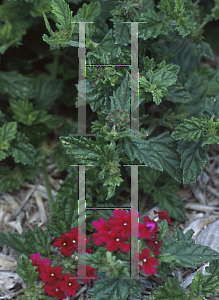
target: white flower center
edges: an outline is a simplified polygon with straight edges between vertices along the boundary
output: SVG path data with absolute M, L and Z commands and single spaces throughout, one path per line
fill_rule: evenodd
M 144 257 L 143 262 L 146 262 L 148 260 L 145 258 Z
M 117 238 L 116 241 L 119 241 L 119 238 Z
M 54 276 L 54 273 L 51 273 L 51 276 Z
M 127 223 L 124 223 L 124 225 L 127 225 Z
M 60 290 L 57 288 L 54 290 L 57 292 Z
M 70 286 L 73 284 L 71 283 L 67 284 Z
M 76 241 L 74 240 L 71 242 L 76 243 Z
M 63 246 L 66 246 L 66 243 L 64 241 Z

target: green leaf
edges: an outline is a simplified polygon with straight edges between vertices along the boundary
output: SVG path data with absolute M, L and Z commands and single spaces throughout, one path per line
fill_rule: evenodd
M 72 13 L 74 12 L 71 12 L 68 4 L 63 0 L 52 0 L 51 4 L 52 6 L 52 10 L 51 12 L 57 17 L 57 21 L 59 22 L 61 26 L 59 27 L 66 28 L 70 28 L 68 27 L 72 25 L 69 23 L 73 21 L 72 17 Z
M 180 67 L 176 65 L 170 64 L 171 65 L 166 65 L 165 61 L 162 61 L 159 65 L 157 70 L 154 71 L 150 70 L 146 73 L 148 80 L 144 76 L 139 79 L 139 83 L 141 83 L 143 88 L 145 92 L 151 92 L 153 97 L 153 101 L 158 105 L 162 102 L 161 99 L 166 93 L 167 95 L 167 87 L 173 85 L 177 80 L 177 75 L 180 69 Z
M 0 192 L 8 191 L 10 192 L 14 190 L 18 190 L 20 187 L 21 186 L 25 186 L 26 184 L 24 178 L 21 173 L 20 173 L 18 168 L 14 168 L 12 171 L 8 166 L 1 166 L 0 171 Z
M 174 277 L 168 277 L 167 281 L 164 286 L 158 286 L 158 289 L 152 292 L 151 295 L 146 298 L 148 300 L 156 299 L 157 300 L 170 300 L 174 299 L 181 300 L 186 300 L 187 298 L 188 292 L 185 290 L 181 288 L 178 278 L 176 276 Z
M 145 12 L 141 13 L 140 20 L 141 21 L 145 22 L 146 19 L 147 23 L 143 24 L 140 23 L 139 26 L 139 38 L 144 38 L 142 39 L 146 40 L 150 38 L 156 38 L 158 35 L 163 34 L 167 34 L 169 30 L 168 29 L 167 25 L 160 19 L 154 10 L 150 9 L 148 9 L 147 12 Z
M 19 162 L 25 165 L 28 164 L 34 164 L 35 160 L 36 151 L 34 147 L 34 146 L 29 143 L 29 138 L 26 137 L 24 133 L 18 132 L 17 131 L 16 138 L 16 139 L 12 141 L 11 145 L 12 155 L 16 163 L 20 163 Z
M 9 72 L 0 72 L 0 89 L 2 94 L 8 94 L 13 98 L 27 99 L 36 97 L 35 96 L 35 90 L 33 80 L 18 73 L 18 71 L 13 71 Z
M 161 220 L 158 224 L 159 232 L 159 233 L 157 237 L 158 242 L 159 241 L 162 241 L 165 237 L 166 239 L 166 237 L 168 230 L 168 223 L 166 219 Z
M 125 137 L 122 142 L 121 146 L 130 160 L 132 161 L 136 159 L 141 163 L 153 169 L 161 171 L 166 170 L 173 178 L 179 182 L 183 181 L 182 180 L 182 171 L 180 168 L 180 159 L 179 154 L 177 151 L 177 146 L 175 141 L 169 137 L 169 133 L 166 132 L 156 137 L 145 140 L 141 140 L 135 137 Z
M 44 231 L 40 228 L 36 226 L 32 232 L 26 231 L 28 230 L 23 230 L 22 235 L 11 231 L 7 234 L 3 232 L 0 232 L 0 244 L 3 245 L 7 245 L 14 249 L 19 254 L 17 255 L 24 254 L 29 256 L 30 254 L 39 252 L 40 254 L 44 256 L 48 256 L 50 252 L 50 249 L 51 237 L 48 231 Z
M 219 96 L 215 96 L 217 97 L 206 98 L 203 107 L 207 113 L 211 116 L 215 115 L 218 119 L 219 115 Z
M 213 250 L 206 246 L 204 246 L 197 244 L 192 243 L 189 241 L 184 240 L 186 239 L 180 239 L 182 238 L 180 237 L 174 240 L 174 238 L 165 240 L 165 245 L 162 245 L 166 248 L 163 251 L 163 253 L 169 253 L 173 256 L 175 257 L 175 261 L 176 265 L 191 268 L 197 268 L 197 266 L 205 262 L 209 262 L 215 259 L 219 259 L 219 253 Z M 181 231 L 181 236 L 184 234 Z M 176 234 L 176 230 L 174 230 L 175 232 L 175 236 Z M 178 232 L 181 230 L 177 230 Z
M 94 19 L 94 18 L 99 16 L 101 12 L 101 6 L 99 2 L 97 2 L 99 1 L 88 4 L 87 3 L 83 3 L 82 8 L 79 8 L 76 14 L 80 16 L 80 21 L 93 21 Z
M 168 101 L 171 101 L 175 103 L 183 103 L 183 104 L 191 101 L 192 99 L 192 98 L 186 87 L 183 86 L 178 84 L 177 84 L 167 87 L 168 93 L 165 97 Z
M 17 122 L 9 122 L 5 124 L 0 128 L 0 160 L 2 160 L 6 158 L 6 157 L 10 155 L 10 149 L 9 151 L 10 146 L 9 142 L 13 140 L 17 131 Z
M 202 286 L 205 281 L 205 275 L 201 272 L 203 271 L 199 270 L 196 275 L 193 279 L 191 285 L 190 283 L 189 288 L 191 292 L 194 297 L 198 297 L 201 293 L 202 295 Z
M 115 20 L 114 27 L 114 31 L 115 43 L 120 45 L 124 45 L 127 46 L 130 42 L 130 38 L 129 25 L 124 23 L 120 20 Z
M 161 209 L 161 210 L 165 209 L 169 214 L 169 216 L 177 220 L 182 221 L 185 219 L 185 206 L 182 202 L 180 197 L 179 196 L 175 194 L 176 188 L 178 191 L 177 185 L 171 182 L 167 182 L 164 186 L 160 187 L 155 187 L 155 188 L 152 194 L 153 197 L 155 202 L 158 202 Z
M 24 280 L 25 283 L 29 284 L 33 283 L 37 283 L 37 280 L 39 276 L 39 274 L 40 273 L 36 272 L 36 266 L 32 266 L 32 260 L 29 259 L 26 255 L 22 254 L 21 254 L 17 263 L 18 267 L 16 270 L 16 271 L 20 277 Z
M 18 100 L 15 98 L 10 98 L 9 101 L 10 106 L 13 113 L 13 118 L 17 121 L 29 126 L 33 124 L 33 123 L 37 118 L 37 117 L 40 112 L 36 110 L 34 110 L 33 105 L 31 102 L 30 104 L 28 99 L 24 100 Z
M 206 146 L 202 147 L 203 141 L 203 139 L 201 139 L 197 141 L 189 141 L 185 140 L 179 141 L 179 144 L 177 149 L 178 151 L 181 155 L 181 163 L 180 167 L 183 168 L 183 184 L 185 184 L 195 182 L 197 175 L 202 173 L 207 162 L 208 162 L 207 153 L 209 145 L 204 145 Z
M 56 129 L 61 122 L 61 118 L 60 118 L 55 115 L 49 114 L 45 111 L 41 111 L 36 120 L 35 124 L 45 124 L 46 127 L 51 130 Z
M 51 108 L 55 101 L 57 99 L 61 96 L 63 87 L 63 81 L 59 79 L 54 79 L 44 74 L 45 75 L 41 75 L 36 78 L 36 94 L 34 102 L 34 108 L 37 110 L 44 110 L 48 111 Z
M 73 189 L 69 197 L 64 196 L 61 202 L 55 204 L 55 213 L 52 214 L 50 224 L 45 225 L 46 226 L 50 232 L 51 231 L 54 236 L 59 237 L 67 231 L 69 232 L 71 228 L 77 227 L 78 225 L 78 184 L 73 185 L 75 186 L 72 185 Z
M 212 261 L 208 264 L 210 265 L 205 268 L 206 272 L 210 273 L 213 277 L 214 277 L 219 275 L 219 260 L 214 260 Z
M 145 193 L 151 193 L 151 192 L 154 187 L 155 183 L 160 176 L 161 172 L 156 170 L 154 170 L 148 167 L 143 167 L 145 168 L 139 168 L 139 186 L 144 192 Z
M 214 58 L 211 46 L 209 46 L 211 45 L 205 42 L 201 41 L 196 44 L 196 49 L 198 52 L 200 56 L 204 56 L 210 58 L 212 60 L 214 60 Z
M 141 284 L 137 282 L 134 280 L 129 280 L 123 279 L 119 276 L 112 279 L 108 278 L 100 279 L 96 282 L 94 287 L 87 292 L 94 300 L 127 300 L 127 299 L 129 295 L 135 298 L 141 299 L 142 298 L 141 291 Z
M 201 124 L 199 119 L 193 117 L 189 120 L 184 120 L 184 123 L 177 127 L 173 133 L 171 135 L 174 139 L 178 140 L 182 139 L 192 141 L 190 140 L 197 141 L 198 141 L 201 135 L 203 129 L 203 125 Z

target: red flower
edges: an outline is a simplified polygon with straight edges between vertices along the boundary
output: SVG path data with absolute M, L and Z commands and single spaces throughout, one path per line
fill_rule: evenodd
M 92 249 L 88 247 L 87 249 L 86 247 L 86 253 L 88 253 L 92 254 Z
M 127 237 L 127 233 L 131 238 L 131 214 L 131 212 L 134 216 L 136 220 L 138 218 L 138 214 L 137 211 L 134 211 L 127 213 L 127 211 L 123 210 L 114 210 L 113 213 L 115 218 L 114 220 L 112 219 L 108 222 L 111 226 L 111 228 L 113 227 L 118 228 L 119 232 L 120 230 L 120 235 L 123 237 Z M 132 235 L 133 236 L 137 234 L 138 232 L 138 223 L 137 221 L 136 227 L 132 226 L 133 229 L 134 227 L 134 235 Z
M 50 264 L 51 261 L 47 258 L 45 258 L 41 260 L 40 254 L 39 252 L 35 254 L 31 254 L 30 257 L 31 261 L 32 259 L 32 266 L 37 266 L 36 272 L 37 270 L 40 274 L 43 271 L 45 266 Z
M 61 250 L 60 251 L 62 255 L 69 256 L 73 253 L 74 247 L 74 243 L 73 245 L 72 241 L 68 235 L 67 237 L 68 232 L 65 233 L 67 234 L 61 234 L 61 235 L 60 239 L 56 238 L 55 243 L 54 241 L 53 245 L 60 248 L 61 246 Z
M 61 281 L 58 281 L 56 285 L 54 286 L 48 285 L 46 284 L 42 287 L 47 294 L 54 297 L 58 297 L 55 299 L 62 300 L 60 299 L 65 299 L 66 297 L 66 296 L 63 291 L 61 291 L 60 287 Z
M 160 211 L 162 212 L 156 212 L 158 211 L 154 210 L 154 214 L 158 214 L 160 220 L 165 219 L 166 219 L 169 225 L 171 223 L 171 221 L 169 217 L 168 212 L 165 211 L 167 210 Z
M 93 273 L 99 268 L 94 268 L 90 266 L 87 266 L 83 264 L 81 264 L 80 266 L 80 270 L 81 268 L 84 272 L 85 274 L 85 267 L 86 269 L 86 277 L 95 277 L 95 280 L 99 279 L 98 276 L 97 276 Z M 88 283 L 88 285 L 91 281 L 91 279 L 82 279 L 83 284 L 84 283 Z M 78 274 L 79 274 L 78 270 L 77 273 Z
M 66 234 L 71 240 L 74 246 L 74 251 L 78 251 L 78 241 L 80 245 L 80 240 L 81 242 L 83 238 L 84 239 L 86 240 L 86 244 L 89 242 L 89 238 L 86 238 L 86 235 L 82 235 L 79 234 L 81 233 L 79 228 L 77 227 L 70 229 L 70 233 L 66 233 Z M 80 236 L 79 237 L 79 241 L 78 239 L 78 235 L 80 235 Z
M 163 241 L 157 241 L 157 234 L 155 234 L 152 238 L 151 240 L 147 241 L 147 245 L 149 246 L 153 246 L 153 249 L 154 255 L 160 255 L 160 249 L 159 251 L 160 245 L 161 244 L 163 244 Z
M 51 261 L 47 258 L 43 258 L 45 259 L 42 259 L 38 266 L 39 273 L 42 273 L 45 269 L 46 266 L 50 265 Z
M 92 224 L 94 228 L 98 231 L 98 233 L 94 233 L 93 236 L 92 240 L 94 241 L 96 245 L 102 245 L 106 242 L 102 241 L 102 238 L 105 234 L 107 232 L 111 233 L 111 228 L 110 224 L 111 220 L 114 220 L 113 216 L 108 219 L 108 224 L 106 224 L 106 221 L 102 218 L 98 218 L 98 221 L 93 221 Z
M 74 296 L 76 292 L 80 287 L 80 284 L 75 281 L 79 279 L 74 275 L 72 276 L 69 274 L 65 274 L 64 276 L 64 280 L 62 281 L 60 285 L 60 289 L 63 291 L 66 291 L 67 296 Z
M 58 267 L 53 268 L 49 265 L 45 267 L 43 272 L 40 275 L 41 278 L 43 282 L 48 284 L 51 285 L 55 285 L 57 280 L 58 279 L 62 280 L 63 278 L 63 274 L 61 273 L 62 267 L 60 266 L 56 266 Z
M 157 223 L 153 220 L 151 219 L 147 216 L 146 216 L 142 219 L 144 220 L 144 224 L 139 223 L 139 237 L 142 238 L 151 239 L 151 236 L 155 234 L 155 233 L 159 231 Z
M 109 243 L 105 246 L 108 251 L 116 251 L 118 250 L 118 246 L 120 246 L 121 251 L 126 252 L 127 252 L 130 250 L 131 244 L 127 244 L 124 242 L 129 241 L 129 238 L 127 237 L 122 237 L 116 228 L 111 228 L 111 233 L 105 233 L 105 235 L 101 238 L 103 242 L 107 243 Z
M 139 266 L 140 271 L 141 270 L 143 269 L 145 274 L 147 275 L 156 274 L 156 270 L 154 266 L 159 265 L 157 258 L 153 257 L 149 257 L 150 251 L 146 248 L 145 247 L 140 255 L 139 253 L 139 262 L 140 260 L 142 264 L 143 262 L 143 266 Z M 138 259 L 138 253 L 134 253 L 134 259 Z M 138 265 L 138 263 L 136 263 L 136 268 Z
M 79 241 L 78 238 L 78 233 L 80 233 L 80 231 L 78 227 L 77 227 L 70 229 L 70 232 L 66 232 L 65 234 L 62 234 L 60 239 L 56 238 L 55 242 L 52 244 L 57 247 L 61 247 L 61 254 L 63 255 L 70 256 L 74 251 L 78 251 L 78 241 L 79 243 L 83 240 L 81 239 L 86 239 L 86 243 L 90 242 L 89 241 L 89 238 L 86 238 L 86 235 L 80 236 L 79 237 Z

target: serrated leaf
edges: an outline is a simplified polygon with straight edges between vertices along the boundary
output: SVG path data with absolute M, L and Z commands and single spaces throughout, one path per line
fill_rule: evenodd
M 35 96 L 35 90 L 33 82 L 33 80 L 18 73 L 18 71 L 12 71 L 10 72 L 0 72 L 0 89 L 2 94 L 8 94 L 12 97 L 14 98 L 25 99 L 34 98 Z
M 88 265 L 94 268 L 100 268 L 106 265 L 106 260 L 105 262 L 107 249 L 102 247 L 103 248 L 100 248 L 95 252 L 92 254 L 86 253 L 85 255 L 77 254 L 79 253 L 75 251 L 74 254 L 77 255 L 78 258 L 80 258 L 82 264 L 85 264 L 86 261 L 86 265 Z
M 71 228 L 79 226 L 78 225 L 78 184 L 72 185 L 73 189 L 69 197 L 65 197 L 65 195 L 61 200 L 61 202 L 54 204 L 55 210 L 56 211 L 52 214 L 50 223 L 45 226 L 51 231 L 54 236 L 59 237 L 67 231 L 70 231 Z
M 144 38 L 142 39 L 146 40 L 150 38 L 155 38 L 159 35 L 161 34 L 165 34 L 169 31 L 167 25 L 160 19 L 158 17 L 155 11 L 151 9 L 148 9 L 147 12 L 145 12 L 141 13 L 140 21 L 146 22 L 145 21 L 146 19 L 147 23 L 141 25 L 140 23 L 139 26 L 139 38 Z
M 216 97 L 206 98 L 203 107 L 207 113 L 211 116 L 215 115 L 218 119 L 219 115 L 219 98 L 217 95 Z
M 22 235 L 26 237 L 26 242 L 27 246 L 31 247 L 33 244 L 33 246 L 35 250 L 34 254 L 35 253 L 39 252 L 42 256 L 47 256 L 50 254 L 51 242 L 51 236 L 48 230 L 43 231 L 41 228 L 36 226 L 32 232 L 24 232 L 26 233 Z
M 179 154 L 176 149 L 177 149 L 176 141 L 175 141 L 169 137 L 169 133 L 166 132 L 156 137 L 145 140 L 141 140 L 135 137 L 127 137 L 123 139 L 121 146 L 130 160 L 132 161 L 136 158 L 139 162 L 153 169 L 161 171 L 166 170 L 173 178 L 179 182 L 181 182 L 182 178 L 182 171 L 180 168 L 180 161 Z
M 184 221 L 185 217 L 185 206 L 182 202 L 179 196 L 175 194 L 174 190 L 170 188 L 176 187 L 176 186 L 169 182 L 163 186 L 155 189 L 152 194 L 153 197 L 155 202 L 158 202 L 161 209 L 161 210 L 165 209 L 169 214 L 169 216 L 175 219 L 180 221 Z
M 21 186 L 25 186 L 26 182 L 25 184 L 24 178 L 17 168 L 16 168 L 12 170 L 7 166 L 2 166 L 0 169 L 0 192 L 8 191 L 10 192 L 14 190 L 18 190 L 20 187 Z
M 15 163 L 22 163 L 23 165 L 30 164 L 34 164 L 36 151 L 34 147 L 34 146 L 29 143 L 29 138 L 26 137 L 24 133 L 18 132 L 17 131 L 16 138 L 16 139 L 12 141 L 11 145 L 12 155 L 14 159 Z
M 22 254 L 29 255 L 35 251 L 34 246 L 35 245 L 27 245 L 26 243 L 26 239 L 23 235 L 25 231 L 26 230 L 24 230 L 21 235 L 15 232 L 9 231 L 9 233 L 7 234 L 3 232 L 0 232 L 0 244 L 3 245 L 7 245 L 15 250 L 18 254 L 18 255 Z
M 9 149 L 10 145 L 9 142 L 13 140 L 15 137 L 17 130 L 17 122 L 9 122 L 5 124 L 0 128 L 0 161 L 4 159 L 11 154 Z
M 49 114 L 45 111 L 41 111 L 36 120 L 35 124 L 45 124 L 45 126 L 51 130 L 57 128 L 60 123 L 61 123 L 61 119 L 55 115 Z
M 17 121 L 29 126 L 33 124 L 33 122 L 37 119 L 38 115 L 40 112 L 36 110 L 34 110 L 33 103 L 29 102 L 29 100 L 27 99 L 18 100 L 15 98 L 10 98 L 9 101 L 10 106 L 13 113 L 13 118 Z
M 28 230 L 23 230 L 22 235 L 15 232 L 10 231 L 9 234 L 3 233 L 5 232 L 0 232 L 0 243 L 1 245 L 5 245 L 5 244 L 17 251 L 18 255 L 22 253 L 28 255 L 32 254 L 33 253 L 39 252 L 44 256 L 48 256 L 50 251 L 51 236 L 50 235 L 48 231 L 44 231 L 40 228 L 36 226 L 32 232 L 26 231 Z
M 158 224 L 159 232 L 159 233 L 157 237 L 158 242 L 159 241 L 162 241 L 165 237 L 166 239 L 166 237 L 168 230 L 168 223 L 166 219 L 161 220 Z
M 127 46 L 130 42 L 130 34 L 128 26 L 130 26 L 120 21 L 122 20 L 115 20 L 115 23 L 113 24 L 114 28 L 114 31 L 115 43 L 118 44 Z
M 159 286 L 158 289 L 153 292 L 152 293 L 152 294 L 145 299 L 149 300 L 155 299 L 158 300 L 173 300 L 171 299 L 183 300 L 187 299 L 188 292 L 187 292 L 181 288 L 178 278 L 176 276 L 174 277 L 168 277 L 167 281 L 164 286 Z
M 94 18 L 99 16 L 101 12 L 101 6 L 99 2 L 93 2 L 95 3 L 86 4 L 88 3 L 83 3 L 82 8 L 79 8 L 77 14 L 78 15 L 79 15 L 81 19 L 79 20 L 84 21 L 93 21 Z
M 69 23 L 72 22 L 72 13 L 74 12 L 71 12 L 68 4 L 63 0 L 52 0 L 51 4 L 52 6 L 52 11 L 51 11 L 57 18 L 57 20 L 63 28 L 67 28 L 72 25 Z
M 196 49 L 198 50 L 200 56 L 204 56 L 210 58 L 212 60 L 214 60 L 213 52 L 211 47 L 210 44 L 203 41 L 199 41 L 196 45 Z
M 214 260 L 212 261 L 208 264 L 210 265 L 205 268 L 206 272 L 210 273 L 213 277 L 218 276 L 219 276 L 219 260 Z
M 140 299 L 142 298 L 141 291 L 141 284 L 137 282 L 134 280 L 129 280 L 123 279 L 120 277 L 116 277 L 112 279 L 108 278 L 101 279 L 97 281 L 94 287 L 87 292 L 90 296 L 92 296 L 94 300 L 127 300 L 127 299 L 129 295 L 136 298 Z
M 59 79 L 55 79 L 50 77 L 46 75 L 41 75 L 36 78 L 36 94 L 34 102 L 34 108 L 37 110 L 44 110 L 48 111 L 51 108 L 55 101 L 57 99 L 61 96 L 63 87 L 63 81 Z
M 211 261 L 215 259 L 219 259 L 219 253 L 213 250 L 206 246 L 204 246 L 197 244 L 189 244 L 182 240 L 178 240 L 167 246 L 163 252 L 166 253 L 170 253 L 171 255 L 175 257 L 175 259 L 176 265 L 191 268 L 197 268 L 198 265 L 203 263 L 207 261 Z
M 167 87 L 173 84 L 177 81 L 177 75 L 180 69 L 180 67 L 172 64 L 165 66 L 165 61 L 162 61 L 160 64 L 158 69 L 154 71 L 150 70 L 146 73 L 148 79 L 147 81 L 145 77 L 140 77 L 139 81 L 144 89 L 145 92 L 151 92 L 153 97 L 153 101 L 158 105 L 162 102 L 161 98 L 167 93 Z
M 21 254 L 17 263 L 18 267 L 16 270 L 16 271 L 20 277 L 24 280 L 24 282 L 28 284 L 35 283 L 36 283 L 40 273 L 36 272 L 36 266 L 32 266 L 32 262 L 26 255 L 22 254 Z
M 201 293 L 202 295 L 202 286 L 205 280 L 205 275 L 201 272 L 203 271 L 199 270 L 196 275 L 193 279 L 191 285 L 190 283 L 189 288 L 191 292 L 194 297 L 198 297 Z
M 160 171 L 154 170 L 150 168 L 146 167 L 142 168 L 139 168 L 139 185 L 144 192 L 145 193 L 151 193 L 151 192 L 154 187 L 155 183 L 159 177 L 161 173 Z
M 190 140 L 197 141 L 198 141 L 201 135 L 203 129 L 203 125 L 200 123 L 199 119 L 193 117 L 189 120 L 184 120 L 184 123 L 177 127 L 173 133 L 171 135 L 174 139 L 178 140 L 182 139 L 192 141 Z
M 168 101 L 171 101 L 175 103 L 183 103 L 183 104 L 191 101 L 192 99 L 192 98 L 186 87 L 185 87 L 181 85 L 177 84 L 175 85 L 170 86 L 166 89 L 168 90 L 168 94 L 165 96 Z
M 183 170 L 183 184 L 191 183 L 195 181 L 198 174 L 202 174 L 203 171 L 205 166 L 208 161 L 207 154 L 208 149 L 209 145 L 202 146 L 202 145 L 204 141 L 205 140 L 201 139 L 197 141 L 189 141 L 185 140 L 183 141 L 179 141 L 179 144 L 177 149 L 178 151 L 181 155 L 181 164 L 180 166 Z

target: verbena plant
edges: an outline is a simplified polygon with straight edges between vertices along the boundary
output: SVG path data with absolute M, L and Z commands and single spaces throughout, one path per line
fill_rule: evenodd
M 63 80 L 56 78 L 59 52 L 55 52 L 55 62 L 49 69 L 52 75 L 24 76 L 17 71 L 0 72 L 1 95 L 9 95 L 0 115 L 0 158 L 2 162 L 0 170 L 0 192 L 12 191 L 25 185 L 25 179 L 32 180 L 43 165 L 51 212 L 51 221 L 44 232 L 39 226 L 32 232 L 25 230 L 20 234 L 14 232 L 0 233 L 0 244 L 9 246 L 16 250 L 19 256 L 17 272 L 28 285 L 24 291 L 26 299 L 51 299 L 43 295 L 35 267 L 31 263 L 30 254 L 40 253 L 41 257 L 56 261 L 56 257 L 51 254 L 51 242 L 53 237 L 58 238 L 78 225 L 78 169 L 69 164 L 90 164 L 94 167 L 86 167 L 86 206 L 93 207 L 123 207 L 130 195 L 122 201 L 118 197 L 123 191 L 130 192 L 130 186 L 127 182 L 130 177 L 130 168 L 122 165 L 145 165 L 139 169 L 139 193 L 149 193 L 153 200 L 174 219 L 182 222 L 185 217 L 184 205 L 176 193 L 179 183 L 188 184 L 196 181 L 196 176 L 202 173 L 208 160 L 207 153 L 210 144 L 219 143 L 218 133 L 219 103 L 219 95 L 213 91 L 217 89 L 217 72 L 199 64 L 202 56 L 213 59 L 212 48 L 202 39 L 203 27 L 210 21 L 219 18 L 219 1 L 212 2 L 212 10 L 207 14 L 198 5 L 199 1 L 161 0 L 158 4 L 153 1 L 105 1 L 83 4 L 74 16 L 67 3 L 80 4 L 77 0 L 67 1 L 61 0 L 35 1 L 5 1 L 0 7 L 0 17 L 4 22 L 1 26 L 1 45 L 0 49 L 2 56 L 10 46 L 17 46 L 30 26 L 38 24 L 35 20 L 38 16 L 43 18 L 50 36 L 43 34 L 43 41 L 50 45 L 50 51 L 63 48 L 65 57 L 72 61 L 72 53 L 65 51 L 71 47 L 77 47 L 78 35 L 78 26 L 75 22 L 95 22 L 86 26 L 87 64 L 115 65 L 131 65 L 131 37 L 130 24 L 122 22 L 148 22 L 139 24 L 138 38 L 139 56 L 139 88 L 140 136 L 127 135 L 130 131 L 130 68 L 116 67 L 86 67 L 86 102 L 95 116 L 86 132 L 96 133 L 94 138 L 67 136 L 78 132 L 77 125 L 68 122 L 49 112 L 56 100 L 62 100 L 67 105 L 77 107 L 76 94 L 71 98 L 65 93 L 66 81 L 77 78 L 77 72 L 67 72 L 64 66 L 61 72 Z M 148 299 L 203 299 L 211 294 L 217 296 L 219 267 L 218 263 L 219 253 L 205 246 L 196 245 L 192 239 L 193 230 L 184 234 L 179 230 L 175 230 L 175 237 L 167 238 L 167 223 L 163 222 L 159 226 L 159 238 L 163 243 L 156 272 L 166 281 L 165 285 L 152 292 Z M 132 279 L 128 280 L 115 276 L 110 279 L 103 275 L 104 280 L 94 282 L 94 287 L 87 292 L 96 300 L 103 299 L 117 299 L 126 300 L 129 295 L 141 299 L 141 284 Z M 86 226 L 93 252 L 87 256 L 87 265 L 104 269 L 106 259 L 112 264 L 112 259 L 106 251 L 100 255 L 101 249 L 91 240 L 93 229 L 92 222 L 102 217 L 106 220 L 114 215 L 111 210 L 89 210 L 86 214 Z M 46 155 L 54 158 L 59 171 L 67 171 L 69 175 L 61 185 L 54 203 L 48 184 L 46 168 Z M 172 275 L 175 267 L 181 266 L 195 269 L 204 262 L 210 262 L 208 269 L 209 275 L 205 276 L 198 272 L 188 290 L 182 288 L 177 277 Z M 61 123 L 60 141 L 53 149 L 49 150 L 45 146 L 47 134 L 59 128 Z M 110 29 L 106 21 L 110 17 L 113 24 Z M 57 23 L 53 30 L 48 18 Z M 124 259 L 123 253 L 117 252 L 117 258 Z M 77 60 L 77 52 L 74 52 L 73 60 Z M 112 294 L 113 287 L 117 292 Z

